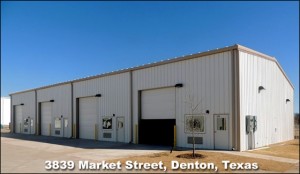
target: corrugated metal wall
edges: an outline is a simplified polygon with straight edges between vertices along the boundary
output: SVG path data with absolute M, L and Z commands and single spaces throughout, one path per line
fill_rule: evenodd
M 287 102 L 286 99 L 288 98 L 293 101 L 293 89 L 279 68 L 274 61 L 269 60 L 245 52 L 239 51 L 240 81 L 240 104 L 241 146 L 241 150 L 248 150 L 248 140 L 245 129 L 245 115 L 253 115 L 257 116 L 258 124 L 257 132 L 255 134 L 255 148 L 279 142 L 293 139 L 293 102 Z M 263 86 L 265 90 L 258 91 L 259 86 Z
M 138 91 L 142 90 L 167 87 L 173 86 L 178 83 L 183 83 L 184 87 L 175 89 L 176 95 L 176 115 L 177 137 L 177 146 L 184 147 L 192 147 L 192 144 L 187 144 L 187 137 L 192 135 L 185 133 L 184 126 L 184 114 L 191 114 L 191 110 L 186 101 L 189 101 L 189 95 L 194 96 L 194 103 L 200 103 L 198 113 L 205 113 L 206 109 L 211 112 L 205 117 L 205 133 L 196 135 L 199 137 L 203 137 L 203 145 L 197 145 L 197 148 L 202 148 L 213 149 L 214 145 L 213 118 L 213 114 L 228 114 L 231 121 L 232 106 L 231 97 L 232 90 L 231 89 L 232 83 L 231 76 L 232 78 L 231 67 L 232 67 L 231 60 L 231 51 L 221 53 L 188 60 L 157 66 L 139 70 L 133 71 L 133 106 L 134 124 L 138 124 Z M 229 147 L 232 148 L 232 137 L 229 135 Z M 230 129 L 229 134 L 231 134 L 231 123 L 229 124 Z
M 189 96 L 193 96 L 194 104 L 199 104 L 199 109 L 193 113 L 205 115 L 205 133 L 197 134 L 197 137 L 203 137 L 203 144 L 196 147 L 199 148 L 214 149 L 214 139 L 213 118 L 214 114 L 229 114 L 229 149 L 233 148 L 232 118 L 233 100 L 232 102 L 233 66 L 231 51 L 226 51 L 196 58 L 164 64 L 142 69 L 130 70 L 133 72 L 127 72 L 86 80 L 73 82 L 73 103 L 71 103 L 72 93 L 72 84 L 65 84 L 37 90 L 37 96 L 35 96 L 35 91 L 25 92 L 11 95 L 12 99 L 12 105 L 19 105 L 24 102 L 23 115 L 27 117 L 30 116 L 36 123 L 36 108 L 39 102 L 54 100 L 54 116 L 58 116 L 62 115 L 66 118 L 70 118 L 70 126 L 68 136 L 71 136 L 71 116 L 73 119 L 73 123 L 76 123 L 76 98 L 96 96 L 94 94 L 101 94 L 102 96 L 98 98 L 99 127 L 101 128 L 102 121 L 102 117 L 112 117 L 115 113 L 114 122 L 116 121 L 115 117 L 120 116 L 125 116 L 125 142 L 131 142 L 131 129 L 135 130 L 135 125 L 138 125 L 139 111 L 139 92 L 145 90 L 169 87 L 175 87 L 175 109 L 177 133 L 177 146 L 182 147 L 192 147 L 192 144 L 187 144 L 187 138 L 192 134 L 185 133 L 184 116 L 191 113 L 191 109 L 187 103 L 190 102 Z M 258 128 L 255 134 L 255 147 L 259 147 L 278 142 L 293 139 L 293 89 L 275 62 L 242 51 L 238 51 L 239 55 L 240 115 L 240 136 L 241 150 L 246 150 L 248 142 L 245 129 L 245 115 L 254 115 L 258 117 Z M 116 141 L 116 130 L 112 129 L 113 137 L 109 140 Z M 107 140 L 100 135 L 105 131 L 100 129 L 99 140 Z M 180 89 L 173 86 L 178 83 L 185 85 Z M 266 89 L 258 93 L 258 86 L 262 86 Z M 131 125 L 131 116 L 133 116 L 133 125 Z M 136 131 L 135 134 L 133 142 L 136 142 Z M 205 114 L 205 110 L 209 110 L 209 114 Z M 292 102 L 285 102 L 289 98 Z M 131 106 L 133 110 L 131 114 Z
M 63 85 L 37 90 L 37 107 L 39 110 L 38 106 L 38 102 L 49 102 L 50 100 L 54 100 L 53 105 L 51 127 L 51 135 L 55 135 L 54 131 L 54 122 L 56 117 L 62 117 L 68 119 L 69 124 L 68 125 L 67 129 L 64 128 L 64 137 L 71 137 L 72 130 L 71 117 L 72 119 L 71 110 L 71 84 L 67 84 Z
M 12 95 L 11 94 L 12 109 L 12 111 L 14 107 L 12 106 L 20 105 L 21 103 L 25 104 L 22 106 L 22 111 L 23 119 L 30 117 L 33 121 L 33 126 L 30 133 L 33 134 L 35 134 L 36 125 L 36 117 L 35 100 L 35 91 L 32 91 L 28 92 L 18 94 Z M 12 123 L 14 120 L 14 118 L 12 118 Z M 14 112 L 10 113 L 13 115 Z
M 84 81 L 76 82 L 73 85 L 74 98 L 73 103 L 74 108 L 73 114 L 74 112 L 74 121 L 76 121 L 75 114 L 76 116 L 76 98 L 86 97 L 91 96 L 95 96 L 95 94 L 100 94 L 103 96 L 99 97 L 99 117 L 110 116 L 112 117 L 115 113 L 115 117 L 120 116 L 125 116 L 125 142 L 130 142 L 131 135 L 130 133 L 131 129 L 130 114 L 130 74 L 128 71 L 127 73 L 117 74 Z M 113 129 L 113 136 L 110 140 L 116 141 L 116 133 Z M 99 136 L 100 140 L 108 140 L 102 138 L 104 137 Z M 100 134 L 101 136 L 104 130 L 100 130 Z M 103 122 L 99 122 L 100 126 Z

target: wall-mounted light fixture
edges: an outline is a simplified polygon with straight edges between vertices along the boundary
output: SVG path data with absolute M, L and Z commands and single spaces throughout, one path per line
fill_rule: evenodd
M 101 97 L 103 95 L 100 94 L 96 94 L 95 97 Z
M 51 101 L 50 99 L 50 102 L 54 102 L 53 98 Z
M 206 110 L 206 113 L 209 114 L 209 110 Z
M 262 91 L 260 90 L 264 90 L 266 89 L 262 86 L 259 86 L 258 88 L 258 92 Z
M 24 103 L 19 104 L 22 105 L 24 105 Z
M 179 83 L 175 85 L 176 88 L 180 88 L 184 86 L 183 85 L 182 83 Z
M 290 100 L 290 99 L 286 99 L 286 103 L 291 101 Z

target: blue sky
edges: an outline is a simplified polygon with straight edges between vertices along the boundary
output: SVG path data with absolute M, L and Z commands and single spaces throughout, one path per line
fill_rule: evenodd
M 9 93 L 102 73 L 134 66 L 155 61 L 232 45 L 237 43 L 276 57 L 295 87 L 295 111 L 299 113 L 299 2 L 1 2 L 1 96 L 8 96 Z

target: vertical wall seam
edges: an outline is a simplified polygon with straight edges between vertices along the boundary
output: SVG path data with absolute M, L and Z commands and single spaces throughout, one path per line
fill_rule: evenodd
M 241 118 L 240 111 L 240 84 L 239 80 L 240 82 L 239 76 L 240 78 L 240 68 L 239 61 L 240 57 L 239 55 L 239 51 L 237 48 L 236 53 L 236 71 L 237 69 L 236 76 L 237 76 L 236 83 L 237 99 L 236 97 L 237 101 L 236 100 L 237 104 L 237 118 L 236 116 L 237 120 L 237 148 L 240 152 L 241 150 L 241 140 L 240 142 L 241 137 L 239 136 L 241 136 L 240 121 L 240 116 Z
M 37 90 L 35 90 L 35 103 L 34 101 L 35 109 L 35 135 L 38 135 L 38 131 L 37 130 L 38 126 L 37 117 Z
M 232 145 L 235 149 L 237 148 L 236 139 L 236 127 L 235 120 L 237 115 L 235 111 L 236 107 L 235 106 L 235 75 L 235 52 L 233 49 L 231 52 L 231 79 L 232 83 L 231 87 L 232 91 L 231 97 L 232 109 L 231 114 L 232 120 Z
M 11 109 L 10 107 L 11 112 L 11 116 L 9 117 L 11 117 L 10 126 L 10 133 L 15 133 L 15 123 L 14 112 L 14 108 L 12 103 L 13 103 L 12 97 L 13 98 L 11 94 L 10 96 L 10 105 Z
M 69 83 L 71 84 L 71 122 L 70 120 L 71 124 L 71 137 L 69 138 L 75 138 L 74 133 L 73 135 L 74 129 L 73 131 L 74 128 L 73 123 L 74 125 L 73 120 L 74 113 L 73 108 L 74 110 L 73 105 L 74 105 L 73 102 L 73 83 Z
M 133 84 L 132 75 L 132 71 L 130 71 L 130 117 L 131 121 L 130 119 L 131 123 L 130 129 L 131 131 L 131 138 L 130 142 L 133 143 L 133 135 L 134 137 L 133 128 Z

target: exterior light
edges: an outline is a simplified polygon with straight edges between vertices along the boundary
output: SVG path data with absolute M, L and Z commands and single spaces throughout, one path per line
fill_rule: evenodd
M 286 99 L 286 103 L 291 101 L 290 100 L 290 99 Z
M 51 101 L 50 99 L 50 102 L 54 102 L 53 98 Z
M 206 110 L 206 113 L 209 114 L 209 110 Z
M 24 105 L 24 103 L 19 104 L 22 105 Z
M 100 94 L 96 94 L 95 97 L 101 97 L 103 95 Z
M 175 85 L 176 88 L 180 88 L 184 86 L 183 85 L 182 83 L 179 83 Z
M 259 86 L 258 91 L 259 93 L 261 90 L 265 90 L 265 88 L 263 86 Z

